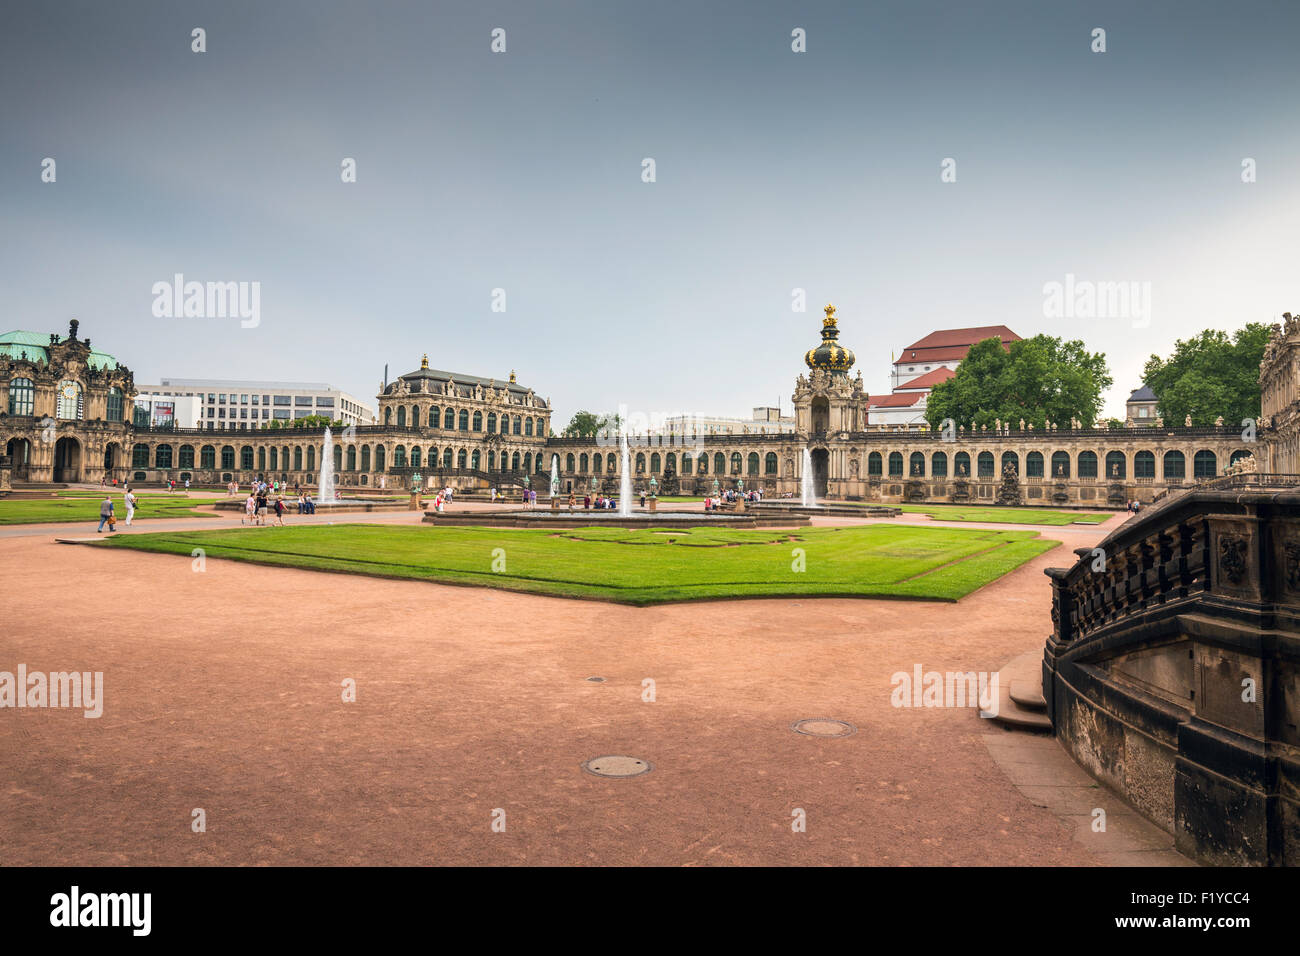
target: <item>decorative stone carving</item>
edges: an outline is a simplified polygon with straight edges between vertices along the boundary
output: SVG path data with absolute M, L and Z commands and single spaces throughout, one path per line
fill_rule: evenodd
M 1219 573 L 1232 584 L 1239 584 L 1245 576 L 1247 567 L 1246 554 L 1247 541 L 1244 537 L 1236 535 L 1222 535 L 1219 540 Z

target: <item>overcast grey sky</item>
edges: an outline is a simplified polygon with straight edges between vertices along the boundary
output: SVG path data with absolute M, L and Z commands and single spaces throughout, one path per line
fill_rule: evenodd
M 555 403 L 559 425 L 577 408 L 736 414 L 789 397 L 805 351 L 818 342 L 822 305 L 832 300 L 870 391 L 887 391 L 890 353 L 940 327 L 1005 324 L 1019 333 L 1076 336 L 1107 355 L 1116 381 L 1107 408 L 1119 414 L 1147 356 L 1204 327 L 1234 328 L 1300 309 L 1300 2 L 1163 2 L 629 3 L 106 2 L 8 4 L 0 14 L 0 271 L 5 327 L 64 332 L 69 318 L 146 383 L 164 376 L 328 381 L 372 401 L 387 362 L 392 376 L 417 368 L 425 351 L 434 367 L 503 378 L 511 371 Z M 260 325 L 219 318 L 155 318 L 151 287 L 181 272 L 188 280 L 261 282 Z M 1047 319 L 1043 285 L 1065 279 L 1150 282 L 1150 318 Z M 357 183 L 340 182 L 343 158 L 356 158 Z M 192 28 L 206 29 L 207 53 L 191 52 Z M 807 290 L 808 312 L 791 312 L 793 288 Z M 941 161 L 956 159 L 957 182 L 940 182 Z M 43 158 L 56 159 L 57 182 L 41 182 Z M 491 52 L 491 30 L 506 30 L 506 53 Z M 1106 53 L 1091 52 L 1093 28 L 1106 29 Z M 791 51 L 793 29 L 806 29 L 807 53 Z M 655 159 L 657 182 L 642 182 L 643 158 Z M 1257 162 L 1257 182 L 1242 183 L 1244 158 Z M 495 288 L 505 289 L 507 312 L 491 311 Z

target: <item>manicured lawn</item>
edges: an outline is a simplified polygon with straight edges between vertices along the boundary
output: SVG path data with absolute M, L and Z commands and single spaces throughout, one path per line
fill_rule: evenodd
M 106 493 L 77 490 L 64 490 L 48 498 L 0 499 L 0 525 L 30 524 L 64 522 L 85 522 L 97 525 L 99 518 L 99 505 Z M 170 495 L 165 493 L 143 495 L 136 493 L 140 500 L 136 512 L 138 518 L 213 517 L 211 513 L 194 510 L 194 506 L 211 503 L 209 498 L 190 499 L 181 494 Z M 119 522 L 125 520 L 126 512 L 122 491 L 107 492 L 114 502 L 116 516 Z
M 658 531 L 591 528 L 568 531 L 356 525 L 310 526 L 141 534 L 107 540 L 101 545 L 189 556 L 198 547 L 208 556 L 295 567 L 484 586 L 560 596 L 593 598 L 638 605 L 703 598 L 790 595 L 888 596 L 955 601 L 1057 545 L 1028 531 L 998 531 L 876 525 L 851 528 L 807 528 L 787 531 L 704 528 Z M 322 578 L 318 588 L 327 593 L 331 582 Z
M 1073 523 L 1088 524 L 1099 524 L 1111 517 L 1111 512 L 1083 513 L 1034 508 L 1014 507 L 977 507 L 934 505 L 900 505 L 901 510 L 906 513 L 926 514 L 937 520 L 1021 524 L 1030 524 L 1060 526 Z

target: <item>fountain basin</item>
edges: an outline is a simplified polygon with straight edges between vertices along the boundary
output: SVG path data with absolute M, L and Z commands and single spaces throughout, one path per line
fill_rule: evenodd
M 742 529 L 803 527 L 809 524 L 808 517 L 786 513 L 766 515 L 750 512 L 742 514 L 717 514 L 687 511 L 639 511 L 623 515 L 617 511 L 598 509 L 575 509 L 570 512 L 567 508 L 558 511 L 542 510 L 529 510 L 494 512 L 426 512 L 422 521 L 439 526 L 462 526 L 569 529 L 588 527 L 602 527 L 656 529 L 706 527 L 720 527 Z
M 359 498 L 341 498 L 326 502 L 322 501 L 315 502 L 317 515 L 326 512 L 333 514 L 388 511 L 410 511 L 409 503 L 404 501 L 378 501 Z M 214 510 L 244 513 L 246 509 L 245 498 L 216 500 L 213 504 Z M 296 497 L 284 499 L 286 511 L 294 514 L 298 513 Z M 268 511 L 274 508 L 274 498 L 268 500 Z
M 747 507 L 761 511 L 786 514 L 829 517 L 896 517 L 902 514 L 901 508 L 888 506 L 867 504 L 863 505 L 855 505 L 843 503 L 834 503 L 806 505 L 795 499 L 777 499 L 746 503 Z

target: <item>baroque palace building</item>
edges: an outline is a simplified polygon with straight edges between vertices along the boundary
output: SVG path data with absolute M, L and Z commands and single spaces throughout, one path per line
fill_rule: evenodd
M 866 394 L 853 352 L 840 344 L 835 308 L 827 305 L 819 344 L 803 356 L 808 371 L 795 380 L 793 427 L 785 432 L 667 433 L 629 437 L 633 486 L 638 494 L 653 487 L 660 493 L 701 494 L 721 488 L 760 488 L 768 495 L 798 495 L 807 460 L 819 496 L 848 500 L 1009 503 L 1114 507 L 1219 475 L 1232 462 L 1254 454 L 1259 471 L 1300 472 L 1300 319 L 1277 328 L 1261 368 L 1264 413 L 1254 437 L 1241 427 L 1185 428 L 1165 424 L 1109 430 L 1061 427 L 976 429 L 961 424 L 943 433 L 916 426 L 868 426 Z M 0 334 L 0 446 L 8 460 L 0 463 L 0 482 L 80 482 L 156 483 L 172 478 L 209 486 L 264 477 L 314 486 L 324 443 L 324 431 L 288 428 L 221 434 L 196 429 L 136 427 L 130 412 L 136 395 L 132 373 L 106 353 L 92 351 L 73 320 L 66 337 L 22 332 Z M 431 369 L 426 356 L 420 367 L 386 385 L 378 396 L 379 424 L 347 427 L 332 437 L 339 486 L 409 489 L 419 474 L 424 487 L 532 487 L 546 495 L 554 467 L 563 492 L 618 491 L 620 456 L 617 436 L 570 438 L 552 434 L 551 403 L 510 376 L 506 381 Z

